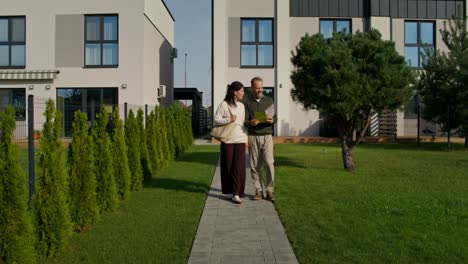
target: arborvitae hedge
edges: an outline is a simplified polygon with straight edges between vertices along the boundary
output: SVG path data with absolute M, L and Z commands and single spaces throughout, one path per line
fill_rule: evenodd
M 174 105 L 172 106 L 171 106 L 169 110 L 170 116 L 170 122 L 174 125 L 172 126 L 173 132 L 173 136 L 175 148 L 175 157 L 178 157 L 183 153 L 182 136 L 180 132 L 180 124 L 177 119 L 177 115 L 176 111 L 177 111 L 176 107 Z
M 167 125 L 165 121 L 165 111 L 164 107 L 160 106 L 159 106 L 155 108 L 156 120 L 157 135 L 158 149 L 159 152 L 161 157 L 161 167 L 166 167 L 172 159 L 170 155 L 170 146 L 168 142 L 167 129 L 168 129 Z
M 173 115 L 172 117 L 171 109 L 164 111 L 164 122 L 166 123 L 167 131 L 167 141 L 169 148 L 169 157 L 171 161 L 175 159 L 176 155 L 176 141 L 174 132 L 175 130 L 174 128 L 176 124 L 174 123 L 175 121 Z
M 184 122 L 185 126 L 185 132 L 187 136 L 188 142 L 187 148 L 193 144 L 194 140 L 192 126 L 191 112 L 187 110 L 184 113 L 184 118 L 185 118 Z
M 68 189 L 65 152 L 62 140 L 62 132 L 61 113 L 55 109 L 55 104 L 53 100 L 48 100 L 45 113 L 46 121 L 43 126 L 42 135 L 40 139 L 40 148 L 39 173 L 36 174 L 36 191 L 33 197 L 32 204 L 32 208 L 34 215 L 34 219 L 35 231 L 38 236 L 36 246 L 37 252 L 42 255 L 53 256 L 59 253 L 67 244 L 72 233 L 72 227 L 67 199 Z
M 15 110 L 12 106 L 8 106 L 3 113 L 0 113 L 0 211 L 0 263 L 34 263 L 36 255 L 34 249 L 34 238 L 31 221 L 31 217 L 27 209 L 27 195 L 25 175 L 19 160 L 19 155 L 17 147 L 12 144 L 13 134 L 16 125 L 15 118 Z
M 128 155 L 129 165 L 131 173 L 131 190 L 139 190 L 142 188 L 143 174 L 140 158 L 140 142 L 137 122 L 134 114 L 132 110 L 130 110 L 125 126 L 125 135 L 126 141 L 128 148 Z
M 74 227 L 76 231 L 89 230 L 93 224 L 97 221 L 99 214 L 97 203 L 96 193 L 97 183 L 95 171 L 93 141 L 88 131 L 87 120 L 87 114 L 77 110 L 74 115 L 74 121 L 72 125 L 73 129 L 73 135 L 72 142 L 70 146 L 71 157 L 70 164 L 70 177 L 69 181 L 70 191 L 70 197 L 69 202 L 71 218 L 74 224 Z
M 118 198 L 116 184 L 115 182 L 112 158 L 110 138 L 107 129 L 108 120 L 109 116 L 104 107 L 102 108 L 100 113 L 98 114 L 94 125 L 93 134 L 95 161 L 97 185 L 97 202 L 100 212 L 109 211 L 113 211 L 117 208 L 118 202 Z
M 153 172 L 152 164 L 151 163 L 149 159 L 148 148 L 146 132 L 144 116 L 144 112 L 140 107 L 137 113 L 137 121 L 138 129 L 140 137 L 140 158 L 142 166 L 143 172 L 143 176 L 145 181 L 151 179 Z
M 112 141 L 112 155 L 113 161 L 114 173 L 117 189 L 118 196 L 122 200 L 126 199 L 130 191 L 131 183 L 131 178 L 129 164 L 128 159 L 127 146 L 125 140 L 123 121 L 121 120 L 119 112 L 119 108 L 115 108 L 112 117 L 112 124 L 113 128 Z
M 156 120 L 154 111 L 151 111 L 151 112 L 148 117 L 146 129 L 147 141 L 149 158 L 153 171 L 154 176 L 159 170 L 160 170 L 161 166 L 160 154 L 158 150 L 157 137 L 156 132 Z

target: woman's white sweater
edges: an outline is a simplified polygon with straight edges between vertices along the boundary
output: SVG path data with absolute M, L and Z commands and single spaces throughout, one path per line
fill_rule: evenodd
M 217 109 L 214 118 L 214 125 L 223 125 L 227 124 L 231 122 L 231 114 L 236 116 L 235 122 L 237 126 L 233 133 L 233 137 L 224 143 L 247 143 L 248 139 L 245 127 L 244 128 L 245 113 L 245 109 L 244 105 L 240 102 L 236 102 L 236 105 L 229 105 L 224 99 Z

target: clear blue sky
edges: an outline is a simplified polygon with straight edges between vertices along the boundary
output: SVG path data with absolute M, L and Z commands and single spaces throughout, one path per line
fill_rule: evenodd
M 185 53 L 187 53 L 187 87 L 194 87 L 203 93 L 203 104 L 205 107 L 211 105 L 211 0 L 164 0 L 171 12 L 175 20 L 175 46 L 178 50 L 178 57 L 175 61 L 175 80 L 174 84 L 177 89 L 185 86 L 184 68 L 185 60 Z

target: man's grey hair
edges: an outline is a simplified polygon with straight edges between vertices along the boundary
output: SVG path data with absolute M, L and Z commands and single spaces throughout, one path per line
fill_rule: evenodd
M 263 79 L 260 77 L 257 76 L 251 79 L 251 86 L 253 87 L 255 81 L 262 81 L 263 83 Z

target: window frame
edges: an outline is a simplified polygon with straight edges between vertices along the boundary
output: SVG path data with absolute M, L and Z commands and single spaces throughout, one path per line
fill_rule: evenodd
M 353 31 L 352 26 L 352 19 L 350 18 L 320 18 L 319 21 L 319 33 L 322 34 L 323 37 L 327 39 L 324 35 L 323 35 L 321 26 L 320 26 L 322 21 L 332 21 L 333 23 L 333 30 L 332 34 L 338 32 L 337 29 L 337 22 L 340 21 L 345 21 L 349 22 L 349 30 L 348 34 L 352 34 Z
M 7 19 L 8 23 L 8 41 L 4 42 L 5 41 L 0 41 L 0 46 L 8 46 L 9 65 L 7 66 L 0 66 L 0 69 L 25 69 L 26 67 L 26 37 L 27 33 L 26 16 L 0 16 L 0 19 Z M 25 60 L 24 65 L 14 66 L 11 65 L 12 59 L 12 46 L 14 46 L 15 45 L 24 45 L 25 49 Z M 12 41 L 13 33 L 13 26 L 12 19 L 16 19 L 14 18 L 23 18 L 24 22 L 24 42 L 14 41 Z
M 274 18 L 260 17 L 241 17 L 240 20 L 240 46 L 239 44 L 240 50 L 240 68 L 266 68 L 270 69 L 275 67 L 275 47 L 274 42 L 275 44 L 274 25 Z M 272 45 L 272 65 L 258 65 L 258 47 L 261 45 Z M 255 65 L 242 65 L 242 45 L 255 45 L 256 53 L 255 61 Z M 248 41 L 244 42 L 242 38 L 243 33 L 243 29 L 242 25 L 245 20 L 255 20 L 255 42 Z M 271 21 L 272 26 L 271 29 L 271 36 L 272 34 L 271 42 L 259 41 L 259 21 Z
M 84 57 L 83 64 L 84 64 L 83 68 L 119 68 L 120 59 L 119 34 L 119 16 L 116 12 L 115 14 L 88 14 L 84 15 Z M 116 40 L 104 40 L 104 17 L 117 17 L 117 33 Z M 96 65 L 86 65 L 86 44 L 100 44 L 100 64 Z M 117 64 L 113 65 L 103 65 L 103 44 L 117 44 Z M 87 19 L 90 17 L 99 17 L 99 26 L 100 34 L 99 40 L 95 40 L 87 41 Z
M 14 107 L 15 107 L 15 120 L 18 121 L 26 121 L 26 110 L 27 106 L 26 97 L 26 88 L 0 88 L 0 90 L 7 90 L 11 93 L 11 97 L 12 101 L 8 103 L 8 104 L 4 106 L 0 105 L 1 110 L 2 109 L 8 105 L 12 105 Z M 15 96 L 18 92 L 24 93 L 23 94 L 24 99 L 22 102 L 24 107 L 23 108 L 21 114 L 17 111 L 16 107 L 14 106 Z
M 422 65 L 422 61 L 421 48 L 430 47 L 432 47 L 434 52 L 436 51 L 436 21 L 434 20 L 405 20 L 404 23 L 404 49 L 406 49 L 406 47 L 417 47 L 418 49 L 418 62 L 416 67 L 411 66 L 406 63 L 406 52 L 404 53 L 405 61 L 406 65 L 412 69 L 419 70 L 420 70 L 424 69 Z M 433 30 L 432 35 L 432 40 L 433 44 L 431 45 L 422 43 L 421 38 L 421 23 L 431 23 L 432 25 Z M 417 43 L 415 44 L 411 43 L 407 44 L 406 35 L 406 23 L 416 23 L 417 25 Z

